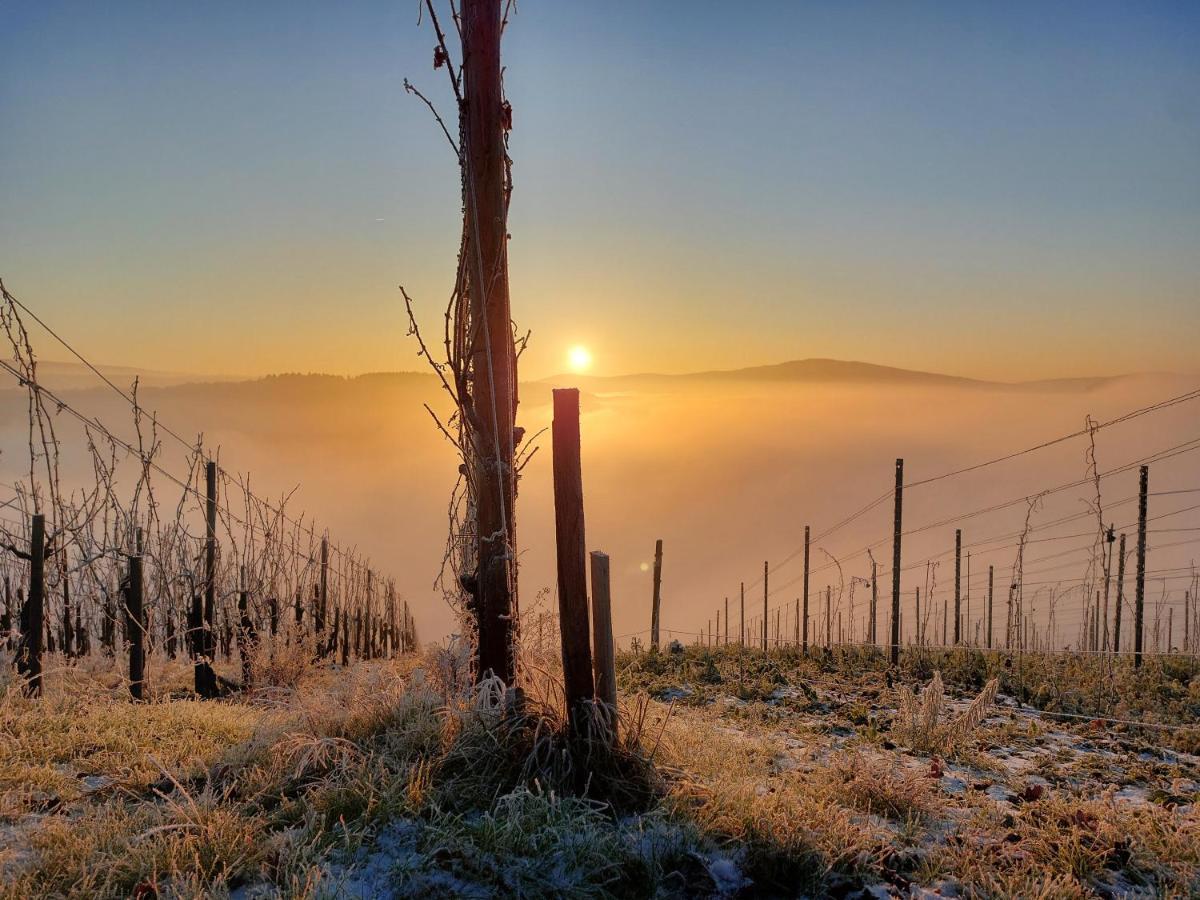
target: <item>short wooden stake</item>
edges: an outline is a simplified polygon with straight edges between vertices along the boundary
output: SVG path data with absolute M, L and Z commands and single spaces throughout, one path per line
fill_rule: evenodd
M 577 735 L 582 725 L 579 709 L 581 703 L 595 697 L 588 609 L 585 534 L 580 449 L 579 390 L 572 388 L 553 390 L 552 454 L 560 625 L 563 672 L 568 718 Z
M 610 561 L 608 555 L 600 551 L 592 551 L 590 555 L 593 623 L 594 667 L 596 698 L 610 707 L 613 727 L 616 723 L 616 696 L 615 651 L 612 625 L 610 583 Z

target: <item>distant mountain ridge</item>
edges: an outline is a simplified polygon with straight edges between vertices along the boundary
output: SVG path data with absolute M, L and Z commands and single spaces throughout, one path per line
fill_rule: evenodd
M 136 377 L 141 387 L 169 387 L 187 384 L 224 382 L 240 380 L 237 376 L 219 376 L 180 372 L 172 372 L 117 365 L 97 364 L 96 369 L 123 390 L 128 390 Z M 46 359 L 37 359 L 37 380 L 45 387 L 55 391 L 67 391 L 84 390 L 95 387 L 107 388 L 99 377 L 83 363 Z M 2 386 L 16 386 L 14 382 Z
M 810 358 L 726 370 L 716 369 L 674 374 L 648 372 L 609 376 L 567 373 L 522 382 L 546 388 L 561 385 L 579 386 L 594 391 L 681 387 L 698 383 L 822 384 L 960 387 L 970 389 L 1088 392 L 1127 379 L 1156 375 L 1170 377 L 1170 373 L 1139 373 L 1007 382 L 828 358 Z M 293 372 L 256 376 L 218 375 L 159 371 L 103 364 L 96 367 L 123 390 L 128 388 L 136 376 L 143 388 L 172 388 L 208 385 L 321 385 L 325 386 L 359 384 L 391 385 L 432 377 L 432 373 L 424 371 L 370 372 L 351 376 Z M 104 387 L 103 382 L 83 364 L 51 360 L 39 360 L 39 380 L 52 390 L 84 390 Z
M 585 384 L 594 389 L 606 386 L 614 388 L 705 381 L 730 383 L 745 382 L 778 383 L 911 385 L 1014 390 L 1090 391 L 1136 375 L 1121 375 L 1050 379 L 1015 382 L 1003 382 L 887 366 L 863 362 L 820 358 L 809 358 L 779 363 L 726 370 L 714 370 L 677 374 L 646 373 L 612 376 L 594 376 L 574 374 L 562 374 L 541 380 L 553 384 Z

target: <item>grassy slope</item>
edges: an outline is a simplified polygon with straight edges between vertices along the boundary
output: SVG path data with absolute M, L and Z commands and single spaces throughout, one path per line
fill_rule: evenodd
M 624 716 L 661 779 L 628 753 L 608 765 L 590 788 L 621 806 L 570 797 L 581 768 L 551 735 L 558 726 L 546 681 L 530 685 L 526 720 L 514 727 L 496 691 L 465 692 L 460 657 L 442 652 L 417 661 L 359 664 L 347 672 L 281 668 L 256 698 L 204 703 L 171 697 L 189 678 L 182 665 L 156 673 L 157 700 L 134 708 L 101 660 L 56 672 L 45 701 L 29 702 L 8 688 L 0 702 L 0 896 L 354 896 L 392 891 L 429 896 L 548 896 L 843 895 L 867 885 L 895 892 L 952 881 L 960 892 L 982 896 L 1088 896 L 1138 887 L 1168 897 L 1200 893 L 1200 815 L 1195 808 L 1200 759 L 1163 751 L 1137 734 L 1050 724 L 1003 706 L 954 745 L 943 731 L 905 733 L 894 727 L 895 695 L 867 660 L 688 649 L 682 653 L 622 658 L 624 697 L 640 691 L 678 701 L 631 703 Z

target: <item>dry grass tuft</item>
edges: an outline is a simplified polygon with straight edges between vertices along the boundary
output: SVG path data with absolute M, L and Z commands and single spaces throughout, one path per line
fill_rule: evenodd
M 833 796 L 846 806 L 860 811 L 910 823 L 923 822 L 933 818 L 939 807 L 928 778 L 902 766 L 895 756 L 867 756 L 858 752 L 851 752 L 834 758 L 823 772 Z
M 901 685 L 897 691 L 898 702 L 892 732 L 897 740 L 921 752 L 948 754 L 957 748 L 986 717 L 997 695 L 999 681 L 994 678 L 988 681 L 966 710 L 949 721 L 945 721 L 947 709 L 945 691 L 940 672 L 935 671 L 932 679 L 919 696 L 907 685 Z

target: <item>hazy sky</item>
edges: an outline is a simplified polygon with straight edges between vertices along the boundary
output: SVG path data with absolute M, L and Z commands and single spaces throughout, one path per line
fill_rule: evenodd
M 562 369 L 569 344 L 590 345 L 599 372 L 720 368 L 820 355 L 1007 378 L 1153 368 L 1195 371 L 1200 335 L 1200 5 L 1189 3 L 865 3 L 523 0 L 503 48 L 515 118 L 511 264 L 515 317 L 535 333 L 524 371 L 534 377 Z M 259 373 L 283 370 L 350 372 L 416 367 L 395 285 L 406 283 L 432 329 L 452 280 L 460 212 L 454 159 L 424 107 L 401 90 L 406 75 L 452 112 L 442 73 L 431 70 L 432 30 L 417 25 L 418 2 L 82 3 L 0 0 L 0 273 L 10 288 L 102 361 L 177 370 Z

